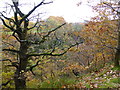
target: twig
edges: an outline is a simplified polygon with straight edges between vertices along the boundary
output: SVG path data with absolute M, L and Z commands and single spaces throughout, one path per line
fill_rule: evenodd
M 40 43 L 44 42 L 46 37 L 47 37 L 53 32 L 65 25 L 67 23 L 63 23 L 63 24 L 50 31 L 46 34 L 48 35 L 43 36 L 42 41 L 41 39 Z
M 8 80 L 6 83 L 2 83 L 0 86 L 0 87 L 8 85 L 12 79 Z
M 49 4 L 54 2 L 52 2 L 44 3 L 45 0 L 42 0 L 42 2 L 36 6 L 27 14 L 20 20 L 20 23 L 32 14 L 37 8 L 43 4 Z
M 2 49 L 2 51 L 9 51 L 17 53 L 19 53 L 21 52 L 13 49 Z
M 1 61 L 10 61 L 11 63 L 11 65 L 7 65 L 7 66 L 14 67 L 18 68 L 18 63 L 16 62 L 12 62 L 12 60 L 10 59 L 4 59 L 0 60 Z
M 25 71 L 29 71 L 30 70 L 31 71 L 34 76 L 36 74 L 33 72 L 33 68 L 34 68 L 40 64 L 38 63 L 42 60 L 38 60 L 35 65 L 32 66 L 28 69 Z

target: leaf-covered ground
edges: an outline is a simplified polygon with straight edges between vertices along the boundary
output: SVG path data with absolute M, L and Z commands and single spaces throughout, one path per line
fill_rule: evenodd
M 83 88 L 120 88 L 120 76 L 119 78 L 120 74 L 119 72 L 120 68 L 116 67 L 118 68 L 113 67 L 113 65 L 109 65 L 101 69 L 97 72 L 93 72 L 86 75 L 84 75 L 81 77 L 79 77 L 77 78 L 78 82 L 77 84 L 71 86 L 71 85 L 67 87 Z
M 120 68 L 117 67 L 116 69 L 113 65 L 106 65 L 105 67 L 96 72 L 91 72 L 87 74 L 83 74 L 85 75 L 74 77 L 76 76 L 69 78 L 71 77 L 61 77 L 63 78 L 57 77 L 52 79 L 48 79 L 47 81 L 39 83 L 39 81 L 37 86 L 35 86 L 31 87 L 33 88 L 112 88 L 114 90 L 119 90 L 120 86 L 120 79 L 119 75 L 120 76 L 119 72 Z M 30 87 L 33 85 L 36 85 L 34 84 L 32 82 L 30 86 L 29 84 Z

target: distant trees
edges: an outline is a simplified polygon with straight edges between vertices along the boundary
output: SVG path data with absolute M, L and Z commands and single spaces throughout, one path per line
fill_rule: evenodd
M 10 76 L 14 78 L 10 78 L 10 82 L 13 79 L 14 81 L 16 90 L 23 89 L 27 88 L 26 87 L 26 78 L 27 80 L 26 74 L 29 70 L 34 75 L 33 69 L 38 66 L 40 65 L 41 61 L 39 58 L 37 58 L 33 65 L 30 61 L 35 59 L 35 56 L 36 57 L 40 57 L 51 56 L 55 57 L 56 56 L 61 56 L 65 54 L 71 48 L 82 43 L 81 41 L 75 41 L 70 43 L 66 45 L 61 44 L 66 42 L 66 41 L 60 42 L 58 36 L 59 36 L 57 32 L 57 35 L 56 32 L 59 28 L 63 27 L 66 23 L 61 19 L 61 22 L 56 26 L 58 27 L 47 27 L 48 24 L 43 24 L 45 23 L 40 21 L 39 12 L 37 16 L 36 15 L 37 20 L 36 23 L 31 23 L 29 17 L 30 19 L 30 15 L 38 8 L 42 5 L 49 4 L 53 2 L 45 2 L 45 0 L 42 0 L 39 4 L 35 6 L 26 14 L 23 13 L 20 8 L 19 5 L 15 5 L 17 4 L 13 2 L 13 5 L 10 5 L 11 9 L 13 12 L 13 18 L 8 18 L 10 17 L 5 16 L 4 12 L 1 12 L 0 14 L 0 18 L 3 23 L 4 26 L 10 30 L 11 31 L 3 35 L 3 43 L 4 43 L 2 51 L 4 51 L 3 60 L 1 61 L 8 61 L 10 62 L 5 64 L 9 67 L 15 67 L 11 70 L 15 71 L 14 76 L 13 74 Z M 2 85 L 7 85 L 9 81 L 8 81 Z M 52 23 L 52 21 L 48 22 L 51 23 Z M 33 19 L 35 18 L 33 17 L 32 17 Z M 34 59 L 32 59 L 33 57 Z M 64 24 L 61 24 L 62 23 Z
M 116 5 L 116 1 L 108 1 L 108 4 L 107 2 L 103 2 L 103 6 L 104 4 L 108 10 L 108 8 L 111 9 L 111 12 L 107 14 L 109 15 L 109 14 L 114 17 L 112 18 L 115 19 L 117 22 L 117 29 L 115 28 L 117 31 L 117 43 L 115 55 L 115 59 L 114 62 L 115 66 L 120 66 L 120 9 L 119 11 L 120 4 L 120 0 L 119 3 L 118 1 Z M 106 9 L 106 11 L 107 11 L 107 10 Z M 109 17 L 109 16 L 108 15 L 108 17 Z
M 119 25 L 120 27 L 119 23 L 119 19 L 118 15 L 119 17 L 118 6 L 113 2 L 102 2 L 96 6 L 93 7 L 93 9 L 97 12 L 98 12 L 99 15 L 95 17 L 93 17 L 91 21 L 85 25 L 85 27 L 80 34 L 85 40 L 85 44 L 89 45 L 89 48 L 91 45 L 91 48 L 92 52 L 88 51 L 89 53 L 93 54 L 93 56 L 95 60 L 95 62 L 99 62 L 99 60 L 104 60 L 104 61 L 108 59 L 109 60 L 113 60 L 115 66 L 119 66 L 120 60 L 119 62 L 120 58 L 119 45 L 120 45 L 119 40 Z

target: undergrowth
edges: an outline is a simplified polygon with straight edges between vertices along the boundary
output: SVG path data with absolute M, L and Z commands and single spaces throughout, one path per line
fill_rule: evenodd
M 51 79 L 51 78 L 46 80 L 42 82 L 39 82 L 37 86 L 34 86 L 35 89 L 35 87 L 38 88 L 119 88 L 120 82 L 120 77 L 118 77 L 119 75 L 119 68 L 113 67 L 114 66 L 109 64 L 107 65 L 103 68 L 96 72 L 92 72 L 87 74 L 83 74 L 82 76 L 72 77 L 55 77 Z M 28 86 L 32 87 L 32 84 L 33 86 L 35 82 L 32 83 L 30 80 L 31 84 Z

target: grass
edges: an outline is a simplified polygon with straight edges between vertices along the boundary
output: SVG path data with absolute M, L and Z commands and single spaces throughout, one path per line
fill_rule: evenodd
M 83 87 L 81 88 L 118 88 L 120 83 L 120 78 L 118 76 L 118 68 L 116 69 L 114 69 L 113 65 L 107 65 L 107 66 L 99 70 L 99 72 L 93 72 L 86 75 L 80 80 L 80 84 L 82 85 L 76 84 L 75 87 L 79 88 Z
M 50 79 L 46 79 L 46 80 L 42 82 L 34 80 L 33 81 L 29 81 L 28 86 L 28 87 L 33 88 L 97 88 L 94 90 L 101 90 L 98 88 L 118 88 L 120 83 L 120 78 L 118 76 L 118 72 L 117 74 L 118 69 L 114 68 L 113 65 L 107 65 L 107 66 L 101 69 L 97 72 L 87 73 L 89 74 L 84 74 L 83 76 L 75 77 L 70 77 L 72 78 L 64 76 L 62 77 L 55 77 L 51 79 L 50 77 Z M 37 85 L 35 84 L 36 82 L 37 84 Z
M 94 88 L 94 90 L 100 90 L 102 88 L 118 88 L 120 83 L 120 77 L 118 77 L 118 69 L 114 68 L 113 65 L 108 65 L 106 66 L 98 71 L 99 72 L 94 72 L 86 74 L 82 75 L 84 76 L 74 77 L 67 77 L 65 76 L 61 77 L 57 77 L 46 79 L 45 81 L 41 82 L 39 80 L 35 79 L 31 81 L 28 82 L 27 86 L 30 88 Z
M 116 78 L 114 78 L 110 80 L 110 82 L 115 83 L 119 83 L 120 85 L 120 77 Z
M 72 78 L 62 77 L 64 78 L 57 78 L 48 80 L 41 83 L 40 82 L 39 88 L 46 88 L 47 85 L 47 88 L 59 88 L 70 87 L 68 86 L 76 83 L 76 80 Z

